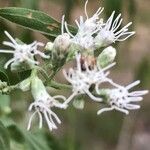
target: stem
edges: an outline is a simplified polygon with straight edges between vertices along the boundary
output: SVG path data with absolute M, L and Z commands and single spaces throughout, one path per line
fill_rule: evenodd
M 32 68 L 31 74 L 31 78 L 35 78 L 33 77 L 37 76 L 37 69 L 35 67 L 33 70 Z
M 60 89 L 68 89 L 66 90 L 71 89 L 71 86 L 66 84 L 62 84 L 57 82 L 53 80 L 52 79 L 48 85 L 56 89 L 62 90 Z

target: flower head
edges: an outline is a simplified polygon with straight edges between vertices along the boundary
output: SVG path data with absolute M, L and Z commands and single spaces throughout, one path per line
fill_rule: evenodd
M 129 92 L 129 90 L 140 83 L 140 81 L 136 81 L 132 83 L 125 87 L 119 85 L 112 82 L 111 84 L 115 86 L 116 87 L 115 89 L 111 89 L 107 91 L 108 98 L 107 102 L 109 106 L 110 104 L 110 108 L 104 108 L 98 111 L 97 114 L 100 114 L 106 111 L 110 111 L 115 109 L 116 110 L 122 112 L 126 114 L 129 114 L 129 110 L 139 109 L 141 107 L 138 105 L 134 103 L 141 101 L 144 98 L 140 97 L 148 93 L 148 91 L 146 90 L 141 91 L 137 91 Z
M 19 44 L 6 30 L 5 32 L 6 36 L 10 39 L 11 42 L 4 41 L 3 44 L 10 47 L 14 49 L 15 50 L 0 50 L 0 53 L 8 53 L 13 54 L 13 58 L 12 58 L 5 64 L 4 68 L 7 69 L 9 65 L 14 63 L 19 63 L 19 64 L 23 62 L 28 63 L 26 64 L 36 65 L 34 64 L 39 64 L 39 62 L 35 61 L 34 58 L 35 55 L 39 55 L 43 58 L 48 58 L 50 57 L 46 55 L 38 50 L 38 46 L 44 46 L 44 44 L 39 42 L 36 42 L 36 41 L 28 45 L 23 43 Z
M 77 20 L 75 20 L 76 24 L 77 24 L 78 30 L 77 34 L 75 36 L 70 33 L 66 22 L 65 23 L 65 27 L 67 32 L 72 38 L 72 42 L 81 46 L 82 48 L 87 49 L 92 49 L 93 51 L 94 47 L 94 39 L 93 35 L 102 27 L 103 23 L 103 21 L 99 19 L 99 15 L 101 14 L 104 9 L 100 7 L 92 17 L 89 17 L 87 13 L 87 6 L 88 0 L 87 0 L 85 4 L 85 11 L 86 19 L 84 22 L 84 17 L 82 16 L 81 15 L 79 21 Z
M 65 71 L 63 72 L 65 77 L 72 85 L 73 91 L 73 95 L 83 94 L 87 94 L 92 100 L 97 101 L 102 101 L 102 99 L 98 97 L 96 97 L 90 92 L 90 88 L 93 84 L 98 85 L 103 82 L 107 82 L 107 75 L 110 73 L 106 72 L 105 74 L 105 71 L 112 67 L 114 64 L 114 63 L 102 69 L 102 68 L 95 66 L 93 67 L 95 68 L 89 68 L 89 67 L 87 63 L 88 62 L 84 62 L 85 67 L 83 71 L 81 61 L 81 56 L 82 55 L 78 54 L 76 56 L 77 67 L 76 69 L 70 68 L 69 72 L 68 73 Z M 68 101 L 72 100 L 70 99 L 65 102 L 66 104 L 67 102 Z
M 120 13 L 114 21 L 115 10 L 114 12 L 113 10 L 113 12 L 105 24 L 99 31 L 96 37 L 95 38 L 95 43 L 96 47 L 104 47 L 116 42 L 117 41 L 123 41 L 125 40 L 134 34 L 136 33 L 133 31 L 130 32 L 128 31 L 128 27 L 133 23 L 131 22 L 126 25 L 121 29 L 119 29 L 123 20 L 121 17 L 121 15 Z
M 58 123 L 60 124 L 61 122 L 56 113 L 52 111 L 52 108 L 55 107 L 63 109 L 67 108 L 65 106 L 65 105 L 60 103 L 57 99 L 62 99 L 64 102 L 66 99 L 65 97 L 61 95 L 53 96 L 53 97 L 48 94 L 41 80 L 37 77 L 35 77 L 31 82 L 31 90 L 33 97 L 35 101 L 34 102 L 30 104 L 29 109 L 30 112 L 33 108 L 34 109 L 34 113 L 31 116 L 29 120 L 28 126 L 28 130 L 30 129 L 33 118 L 37 113 L 39 117 L 39 128 L 42 128 L 43 121 L 43 117 L 44 118 L 50 130 L 55 129 L 57 129 L 56 122 L 55 124 L 54 120 Z

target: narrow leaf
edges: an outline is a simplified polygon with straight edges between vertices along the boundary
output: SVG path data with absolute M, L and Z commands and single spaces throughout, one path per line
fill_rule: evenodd
M 22 26 L 29 29 L 38 31 L 39 32 L 43 34 L 47 37 L 55 37 L 61 33 L 61 24 L 53 18 L 48 15 L 47 14 L 40 11 L 33 10 L 25 8 L 10 7 L 0 8 L 0 17 L 8 20 L 12 22 Z M 74 28 L 70 26 L 69 28 L 72 33 L 76 30 Z
M 0 121 L 0 150 L 10 150 L 10 144 L 9 135 L 6 128 L 4 126 Z

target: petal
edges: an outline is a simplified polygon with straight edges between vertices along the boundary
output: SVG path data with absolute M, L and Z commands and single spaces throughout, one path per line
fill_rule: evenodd
M 140 96 L 144 95 L 148 93 L 148 90 L 145 90 L 141 91 L 137 91 L 131 92 L 127 95 L 131 96 L 135 96 L 136 98 L 136 96 Z
M 97 115 L 99 115 L 103 113 L 103 112 L 110 111 L 111 111 L 115 108 L 111 107 L 109 108 L 103 108 L 97 112 Z
M 139 105 L 131 104 L 126 104 L 125 108 L 129 109 L 130 110 L 139 109 L 141 107 Z
M 127 100 L 129 102 L 138 102 L 143 100 L 143 98 L 141 97 L 128 97 Z
M 117 107 L 118 106 L 112 106 L 114 109 L 124 113 L 127 115 L 129 114 L 129 111 L 125 109 Z
M 134 87 L 140 83 L 140 80 L 138 80 L 132 83 L 127 86 L 126 87 L 127 91 L 128 90 Z

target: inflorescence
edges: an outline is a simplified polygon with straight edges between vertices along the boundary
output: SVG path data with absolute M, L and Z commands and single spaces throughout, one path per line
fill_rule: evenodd
M 48 42 L 45 47 L 46 51 L 51 52 L 51 55 L 46 54 L 38 49 L 39 46 L 43 47 L 44 44 L 36 41 L 30 44 L 26 44 L 19 40 L 15 39 L 6 31 L 5 32 L 6 36 L 10 39 L 11 42 L 4 41 L 3 44 L 13 49 L 14 50 L 0 50 L 0 53 L 6 53 L 14 55 L 4 66 L 5 69 L 8 69 L 10 65 L 12 71 L 19 69 L 15 66 L 21 66 L 28 65 L 32 72 L 30 77 L 21 82 L 15 86 L 8 86 L 6 82 L 1 81 L 0 85 L 0 89 L 5 95 L 5 91 L 9 91 L 12 89 L 18 88 L 24 91 L 30 90 L 34 100 L 29 107 L 29 111 L 34 111 L 29 120 L 27 129 L 29 130 L 33 119 L 36 114 L 38 115 L 39 123 L 39 128 L 43 128 L 42 127 L 44 119 L 50 129 L 48 130 L 57 129 L 57 122 L 58 124 L 62 123 L 54 111 L 53 108 L 66 109 L 70 105 L 68 104 L 77 97 L 82 95 L 86 95 L 93 101 L 99 104 L 104 103 L 109 106 L 96 111 L 98 115 L 104 112 L 109 111 L 116 110 L 129 115 L 129 110 L 139 109 L 141 107 L 137 103 L 141 101 L 144 97 L 141 97 L 149 92 L 147 90 L 135 91 L 129 91 L 134 87 L 140 83 L 140 81 L 136 81 L 126 86 L 119 85 L 109 78 L 110 70 L 116 63 L 114 62 L 116 54 L 116 49 L 109 45 L 118 41 L 123 41 L 127 39 L 131 36 L 135 34 L 135 32 L 128 29 L 132 22 L 129 23 L 122 28 L 121 29 L 121 25 L 123 20 L 120 13 L 115 19 L 115 11 L 111 14 L 106 23 L 100 16 L 104 9 L 100 7 L 91 18 L 88 16 L 87 9 L 88 0 L 87 0 L 85 4 L 85 16 L 87 17 L 80 16 L 79 20 L 75 20 L 78 29 L 76 35 L 74 35 L 70 32 L 64 15 L 62 18 L 61 31 L 61 35 L 58 35 L 54 41 L 55 42 Z M 69 83 L 72 91 L 72 94 L 67 98 L 62 95 L 51 96 L 48 92 L 42 80 L 38 76 L 37 71 L 37 67 L 39 63 L 36 58 L 38 54 L 41 58 L 53 60 L 53 53 L 59 55 L 61 52 L 61 55 L 68 53 L 68 55 L 73 52 L 73 57 L 70 58 L 75 59 L 76 63 L 76 67 L 72 67 L 67 70 L 63 69 L 63 74 L 65 78 Z M 110 84 L 111 88 L 102 88 L 102 84 Z M 95 55 L 95 52 L 103 48 L 103 51 L 97 55 Z

